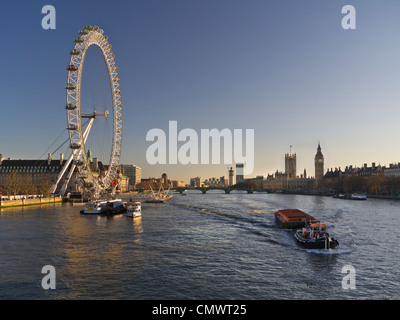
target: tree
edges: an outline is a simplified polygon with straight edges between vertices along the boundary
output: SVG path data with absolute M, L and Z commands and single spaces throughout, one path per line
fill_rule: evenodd
M 363 176 L 348 176 L 343 179 L 343 188 L 345 192 L 350 192 L 348 193 L 355 192 L 366 192 L 367 188 L 365 184 L 365 180 Z
M 8 174 L 5 178 L 5 185 L 4 189 L 7 195 L 14 195 L 14 196 L 20 193 L 23 188 L 24 183 L 22 175 L 17 171 L 15 170 Z
M 382 191 L 385 185 L 385 177 L 381 175 L 375 175 L 377 176 L 372 176 L 368 177 L 367 181 L 368 191 L 370 193 L 378 194 L 378 192 Z
M 37 185 L 39 193 L 43 195 L 48 193 L 53 184 L 53 183 L 47 174 L 41 174 L 38 180 L 41 182 Z
M 36 188 L 33 183 L 32 174 L 28 173 L 23 173 L 25 174 L 21 174 L 22 179 L 24 183 L 21 189 L 21 193 L 29 195 L 30 194 L 36 193 Z
M 386 181 L 386 185 L 387 191 L 391 194 L 399 194 L 400 190 L 400 177 L 395 177 L 397 178 L 391 177 L 393 178 L 387 178 Z

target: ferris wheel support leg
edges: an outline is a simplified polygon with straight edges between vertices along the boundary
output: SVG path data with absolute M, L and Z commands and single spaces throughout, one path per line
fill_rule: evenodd
M 63 197 L 65 195 L 67 187 L 69 183 L 70 179 L 71 178 L 76 166 L 73 164 L 71 169 L 68 174 L 67 178 L 64 183 L 60 191 L 60 193 Z
M 53 185 L 50 190 L 50 194 L 55 192 L 60 181 L 64 175 L 66 171 L 74 157 L 74 153 L 71 153 L 71 155 L 68 159 L 59 175 L 58 176 L 57 181 Z M 63 186 L 60 191 L 60 195 L 64 196 L 69 182 L 72 175 L 76 167 L 77 166 L 73 165 L 70 171 L 66 180 L 63 185 Z M 92 126 L 94 118 L 91 118 L 85 130 L 83 135 L 84 141 L 85 144 Z
M 56 181 L 52 186 L 49 191 L 49 193 L 55 193 L 55 192 L 57 188 L 58 184 L 62 178 L 64 174 L 71 162 L 73 158 L 73 154 L 71 154 L 67 161 L 64 165 L 62 170 L 58 176 Z

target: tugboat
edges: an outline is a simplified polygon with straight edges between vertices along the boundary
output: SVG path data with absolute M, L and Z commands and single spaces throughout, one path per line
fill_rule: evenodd
M 308 249 L 332 249 L 338 246 L 339 242 L 334 238 L 329 236 L 329 234 L 326 230 L 327 228 L 326 224 L 323 224 L 318 221 L 314 221 L 301 229 L 297 230 L 294 236 L 299 244 L 304 247 Z

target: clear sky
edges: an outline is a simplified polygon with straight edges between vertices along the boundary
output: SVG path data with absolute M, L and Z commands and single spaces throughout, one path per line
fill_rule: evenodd
M 63 1 L 59 0 L 39 1 L 0 1 L 0 23 L 2 34 L 0 93 L 0 154 L 15 159 L 35 159 L 57 147 L 48 148 L 66 127 L 65 97 L 66 67 L 79 29 L 86 25 L 98 25 L 108 36 L 116 57 L 121 81 L 124 123 L 122 163 L 140 165 L 143 177 L 159 177 L 165 171 L 170 178 L 189 182 L 190 177 L 200 176 L 204 178 L 227 176 L 227 165 L 149 165 L 146 159 L 146 150 L 153 143 L 145 141 L 147 132 L 158 127 L 168 133 L 168 121 L 178 121 L 178 129 L 191 128 L 200 134 L 200 129 L 255 129 L 255 166 L 253 176 L 284 170 L 284 156 L 292 145 L 292 152 L 297 154 L 297 174 L 302 173 L 305 167 L 309 175 L 314 175 L 314 157 L 319 140 L 325 159 L 325 169 L 375 162 L 384 166 L 400 161 L 400 18 L 400 2 L 396 0 L 245 0 L 203 0 Z M 88 104 L 100 109 L 110 105 L 104 64 L 98 51 L 91 49 L 85 63 L 83 95 Z M 56 30 L 45 30 L 41 28 L 42 6 L 52 4 L 56 10 Z M 342 6 L 352 4 L 356 10 L 356 30 L 342 29 Z M 54 155 L 69 151 L 64 147 Z M 66 130 L 59 143 L 68 137 Z

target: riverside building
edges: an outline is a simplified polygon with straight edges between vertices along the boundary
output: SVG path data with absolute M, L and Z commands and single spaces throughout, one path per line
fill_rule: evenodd
M 3 194 L 46 194 L 48 189 L 55 183 L 59 174 L 63 168 L 66 161 L 64 157 L 62 153 L 59 160 L 53 160 L 50 153 L 47 160 L 13 160 L 9 158 L 5 160 L 2 154 L 0 156 L 0 189 Z M 76 191 L 73 184 L 69 184 L 68 191 Z M 76 172 L 71 180 L 71 181 L 75 181 Z M 64 182 L 64 180 L 60 181 L 60 187 Z
M 11 158 L 5 159 L 2 153 L 0 155 L 0 193 L 4 194 L 48 194 L 51 187 L 55 184 L 67 161 L 64 159 L 64 155 L 60 153 L 60 159 L 53 159 L 50 153 L 47 159 L 29 160 L 12 160 Z M 91 169 L 95 175 L 103 175 L 107 167 L 96 158 L 92 158 Z M 76 168 L 66 188 L 66 194 L 70 192 L 80 191 L 80 187 L 77 181 L 77 171 Z M 119 184 L 117 189 L 124 193 L 127 189 L 129 178 L 119 173 Z M 62 187 L 66 181 L 66 175 L 61 178 L 54 193 L 58 195 Z M 72 162 L 67 169 L 68 172 L 72 166 Z
M 129 178 L 129 190 L 134 190 L 136 185 L 139 185 L 137 184 L 141 183 L 141 168 L 135 165 L 121 165 L 121 170 L 123 174 Z
M 322 188 L 323 170 L 323 156 L 321 152 L 321 148 L 318 143 L 317 154 L 315 157 L 315 164 L 316 176 L 318 172 L 318 185 L 314 182 L 317 180 L 312 177 L 308 177 L 305 168 L 303 173 L 298 176 L 296 172 L 297 164 L 297 159 L 296 154 L 289 153 L 285 154 L 285 171 L 280 173 L 277 169 L 274 174 L 268 174 L 266 178 L 263 182 L 263 187 L 269 189 L 273 189 L 310 190 L 315 188 L 318 189 Z

